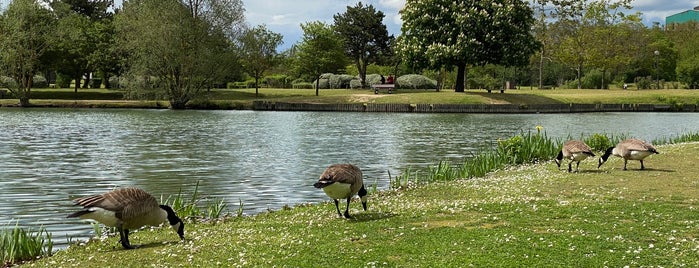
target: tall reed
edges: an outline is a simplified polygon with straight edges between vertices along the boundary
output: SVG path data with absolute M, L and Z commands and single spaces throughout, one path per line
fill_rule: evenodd
M 197 181 L 193 192 L 188 196 L 184 195 L 181 188 L 176 196 L 170 196 L 164 201 L 161 196 L 161 203 L 171 206 L 176 211 L 180 217 L 195 221 L 199 218 L 206 218 L 213 219 L 222 217 L 227 204 L 223 199 L 217 198 L 210 200 L 200 198 L 198 189 L 201 181 Z M 201 210 L 203 206 L 204 211 Z
M 50 256 L 53 248 L 53 243 L 51 239 L 51 235 L 44 227 L 40 227 L 38 231 L 34 232 L 29 229 L 20 228 L 18 222 L 14 227 L 8 226 L 0 230 L 0 264 L 4 265 L 32 259 L 43 256 Z

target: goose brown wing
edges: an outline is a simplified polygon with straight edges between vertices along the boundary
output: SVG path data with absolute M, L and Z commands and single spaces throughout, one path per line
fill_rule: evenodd
M 359 180 L 360 183 L 362 179 L 362 175 L 361 170 L 355 166 L 348 164 L 336 164 L 329 167 L 324 171 L 320 178 L 323 179 L 329 179 L 336 182 L 350 184 L 355 184 Z
M 99 195 L 95 195 L 87 197 L 75 199 L 74 204 L 86 207 L 98 207 L 115 212 L 117 218 L 123 219 L 127 219 L 139 216 L 147 213 L 154 208 L 158 208 L 158 202 L 154 197 L 143 190 L 136 188 L 121 188 Z

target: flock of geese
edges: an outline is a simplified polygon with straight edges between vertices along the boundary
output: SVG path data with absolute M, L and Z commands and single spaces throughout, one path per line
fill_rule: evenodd
M 146 225 L 157 226 L 167 221 L 180 238 L 184 241 L 184 224 L 171 207 L 159 204 L 155 198 L 144 190 L 136 188 L 119 188 L 112 191 L 97 195 L 79 198 L 72 201 L 77 205 L 82 206 L 82 210 L 70 214 L 68 218 L 92 219 L 110 227 L 116 227 L 120 236 L 120 242 L 123 248 L 128 249 L 137 248 L 129 243 L 129 231 Z M 339 217 L 351 218 L 349 207 L 351 199 L 354 195 L 359 195 L 364 210 L 367 210 L 367 191 L 364 186 L 362 172 L 357 166 L 349 164 L 335 164 L 328 167 L 313 186 L 323 190 L 327 196 L 334 200 Z M 624 170 L 627 170 L 627 160 L 638 160 L 641 164 L 641 169 L 645 169 L 643 159 L 652 154 L 658 154 L 657 150 L 650 144 L 638 139 L 627 139 L 606 150 L 599 160 L 598 169 L 612 155 L 624 158 Z M 572 140 L 564 143 L 562 148 L 555 160 L 559 170 L 563 159 L 569 159 L 568 171 L 572 173 L 572 163 L 576 161 L 576 171 L 578 171 L 580 161 L 595 155 L 590 147 L 582 141 Z M 339 203 L 341 199 L 346 200 L 344 214 L 340 211 Z
M 639 139 L 632 138 L 621 141 L 614 147 L 608 148 L 598 161 L 598 169 L 606 162 L 611 155 L 623 158 L 624 160 L 624 165 L 623 170 L 627 170 L 627 166 L 628 160 L 636 160 L 640 162 L 641 170 L 645 169 L 643 160 L 647 157 L 653 154 L 660 154 L 653 145 L 644 141 Z M 562 148 L 555 160 L 556 163 L 559 169 L 564 158 L 569 159 L 568 167 L 568 171 L 572 173 L 572 163 L 576 161 L 576 171 L 579 171 L 579 165 L 581 161 L 589 157 L 594 157 L 595 155 L 590 147 L 582 141 L 575 140 L 571 140 L 564 143 Z

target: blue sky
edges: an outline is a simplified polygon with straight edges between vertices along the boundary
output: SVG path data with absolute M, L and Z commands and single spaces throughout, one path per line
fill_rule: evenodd
M 285 49 L 298 42 L 302 33 L 299 25 L 304 22 L 320 20 L 329 23 L 333 23 L 333 15 L 345 12 L 347 6 L 353 6 L 360 1 L 338 0 L 243 0 L 246 10 L 246 15 L 249 25 L 265 24 L 271 30 L 284 36 L 284 43 L 279 49 Z M 643 20 L 646 25 L 650 25 L 654 22 L 664 23 L 665 17 L 677 13 L 699 6 L 699 0 L 637 0 L 632 3 L 634 8 L 630 13 L 639 12 L 643 13 Z M 401 20 L 398 12 L 405 4 L 405 0 L 366 0 L 361 2 L 365 4 L 371 4 L 386 15 L 384 22 L 388 29 L 390 34 L 400 35 Z

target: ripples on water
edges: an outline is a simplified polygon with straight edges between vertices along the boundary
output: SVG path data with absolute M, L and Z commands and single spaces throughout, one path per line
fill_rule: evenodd
M 19 224 L 36 228 L 44 225 L 52 234 L 56 243 L 65 243 L 67 237 L 82 239 L 91 236 L 92 226 L 81 221 L 64 218 L 75 209 L 70 201 L 76 197 L 104 192 L 118 186 L 136 185 L 158 196 L 176 195 L 181 189 L 188 194 L 200 180 L 200 192 L 207 197 L 224 199 L 228 204 L 228 211 L 235 211 L 242 200 L 247 215 L 287 205 L 328 200 L 325 195 L 311 186 L 329 164 L 345 162 L 355 163 L 363 169 L 367 184 L 377 184 L 380 190 L 388 187 L 388 171 L 395 176 L 408 167 L 423 168 L 442 160 L 449 160 L 457 163 L 485 148 L 493 148 L 498 138 L 504 139 L 542 125 L 549 136 L 563 139 L 596 133 L 624 134 L 649 140 L 676 135 L 689 131 L 699 131 L 699 114 L 626 113 L 494 115 L 482 114 L 409 114 L 298 112 L 208 111 L 67 109 L 0 109 L 0 134 L 0 161 L 2 165 L 0 181 L 0 226 Z

